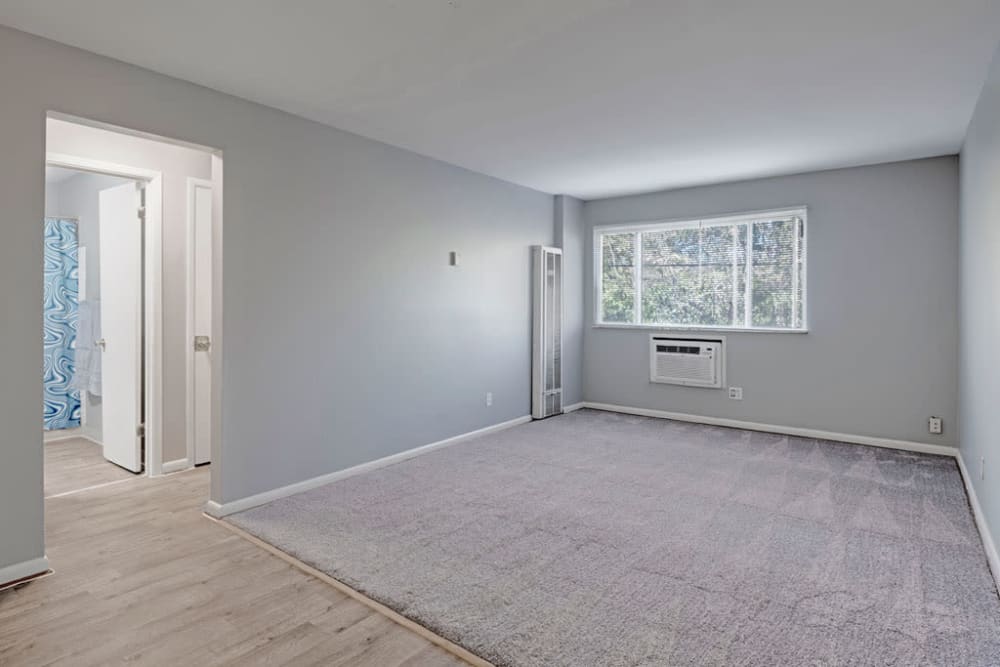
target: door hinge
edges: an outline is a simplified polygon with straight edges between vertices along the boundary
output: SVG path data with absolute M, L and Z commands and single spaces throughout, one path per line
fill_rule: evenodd
M 145 425 L 143 424 L 139 424 L 136 428 L 136 435 L 141 438 L 145 436 Z
M 140 206 L 138 209 L 138 219 L 141 221 L 145 222 L 146 218 L 146 210 L 144 206 Z

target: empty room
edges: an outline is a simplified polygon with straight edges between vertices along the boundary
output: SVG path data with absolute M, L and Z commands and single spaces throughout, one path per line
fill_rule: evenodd
M 616 0 L 335 0 L 169 2 L 0 0 L 0 665 L 739 666 L 1000 666 L 1000 351 L 1000 4 L 991 0 L 746 1 Z

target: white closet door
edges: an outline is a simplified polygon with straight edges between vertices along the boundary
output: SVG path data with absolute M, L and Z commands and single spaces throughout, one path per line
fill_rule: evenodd
M 189 184 L 191 215 L 189 231 L 190 255 L 190 289 L 188 297 L 191 301 L 192 333 L 194 340 L 190 341 L 193 356 L 191 371 L 193 375 L 189 389 L 192 393 L 189 403 L 192 413 L 188 418 L 190 422 L 190 434 L 194 439 L 193 452 L 195 465 L 207 463 L 211 461 L 211 381 L 212 351 L 211 347 L 212 281 L 212 182 L 190 179 Z
M 139 215 L 139 192 L 135 183 L 128 183 L 101 191 L 99 195 L 101 317 L 102 353 L 102 394 L 104 455 L 107 460 L 134 472 L 142 472 L 142 440 L 138 430 L 142 420 L 142 342 L 142 224 Z

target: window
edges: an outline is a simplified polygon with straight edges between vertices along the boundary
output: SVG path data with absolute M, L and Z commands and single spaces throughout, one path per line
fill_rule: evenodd
M 596 321 L 600 325 L 805 331 L 806 301 L 806 210 L 799 209 L 713 219 L 595 228 L 595 274 L 597 281 Z

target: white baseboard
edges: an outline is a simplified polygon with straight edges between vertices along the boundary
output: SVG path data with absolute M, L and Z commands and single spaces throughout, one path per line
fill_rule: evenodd
M 86 431 L 79 429 L 67 429 L 63 431 L 53 432 L 46 432 L 43 438 L 43 443 L 46 444 L 56 443 L 76 439 L 81 439 L 86 440 L 96 445 L 103 447 L 103 443 L 96 439 Z M 49 436 L 48 433 L 58 433 L 58 435 Z
M 586 407 L 587 404 L 583 402 L 577 402 L 579 403 L 572 404 L 563 408 L 563 413 L 568 413 L 576 411 L 582 408 Z
M 160 474 L 165 475 L 186 470 L 192 467 L 188 458 L 184 458 L 166 462 L 161 465 Z
M 514 419 L 418 447 L 349 468 L 316 477 L 268 491 L 225 503 L 220 503 L 210 500 L 204 506 L 205 513 L 216 518 L 220 518 L 285 497 L 307 491 L 339 480 L 394 464 L 429 452 L 474 438 L 530 422 L 532 418 L 528 415 Z
M 83 430 L 81 427 L 74 427 L 74 428 L 51 430 L 43 430 L 43 442 L 47 443 L 52 442 L 57 442 L 77 438 L 82 436 Z
M 1 589 L 18 582 L 36 578 L 50 572 L 49 562 L 45 556 L 37 558 L 1 568 L 0 569 L 0 589 Z
M 637 408 L 593 402 L 584 402 L 582 407 L 613 412 L 669 419 L 673 420 L 756 431 L 775 433 L 800 437 L 820 439 L 946 456 L 957 456 L 958 451 L 955 447 L 869 436 L 833 432 L 813 429 L 743 421 L 739 420 L 669 412 L 653 409 Z
M 82 428 L 82 433 L 80 436 L 98 445 L 103 445 L 99 430 L 89 427 L 85 424 Z
M 1000 590 L 1000 558 L 975 490 L 971 482 L 971 477 L 965 464 L 963 457 L 959 454 L 957 458 L 958 465 L 972 510 L 976 525 L 983 543 L 988 563 L 996 585 Z

